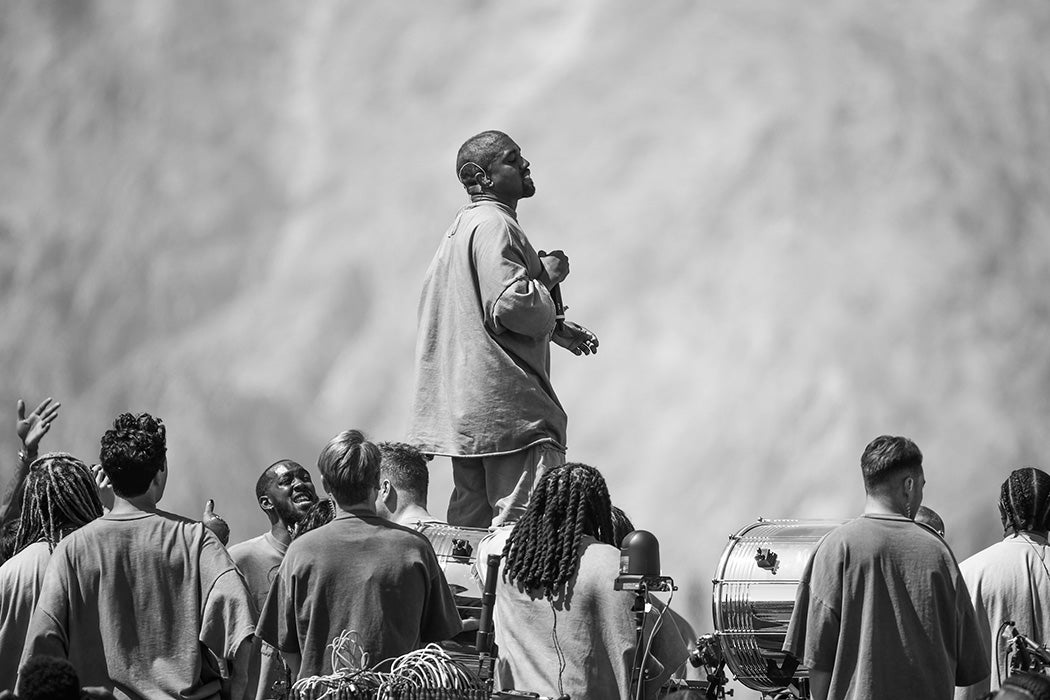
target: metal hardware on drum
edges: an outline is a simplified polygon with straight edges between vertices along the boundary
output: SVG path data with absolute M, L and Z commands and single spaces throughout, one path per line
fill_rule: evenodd
M 808 670 L 782 651 L 794 606 L 798 584 L 816 546 L 827 533 L 845 522 L 841 520 L 768 520 L 760 518 L 732 535 L 720 559 L 713 582 L 712 608 L 715 631 L 711 637 L 725 664 L 739 682 L 749 688 L 774 697 L 808 697 Z

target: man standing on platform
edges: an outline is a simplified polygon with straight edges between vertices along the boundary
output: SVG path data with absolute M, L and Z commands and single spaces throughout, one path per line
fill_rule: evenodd
M 426 275 L 418 313 L 415 395 L 409 439 L 426 453 L 452 457 L 454 487 L 447 516 L 452 525 L 482 527 L 511 522 L 523 514 L 533 487 L 545 469 L 565 463 L 566 416 L 550 381 L 550 344 L 551 340 L 577 355 L 597 352 L 597 336 L 575 323 L 562 320 L 557 286 L 569 273 L 568 257 L 561 251 L 536 252 L 517 221 L 516 203 L 536 193 L 527 162 L 517 144 L 503 132 L 487 131 L 470 138 L 457 152 L 456 173 L 471 198 L 447 231 Z

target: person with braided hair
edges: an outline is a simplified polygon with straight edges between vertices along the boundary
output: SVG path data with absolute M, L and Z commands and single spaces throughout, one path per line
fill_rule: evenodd
M 620 566 L 620 551 L 616 544 L 611 502 L 605 480 L 597 469 L 580 463 L 569 463 L 548 469 L 535 487 L 528 508 L 516 524 L 499 528 L 478 545 L 479 574 L 484 578 L 484 564 L 489 554 L 503 554 L 494 610 L 495 641 L 500 651 L 495 674 L 500 688 L 536 692 L 546 696 L 568 695 L 572 698 L 630 698 L 632 665 L 637 652 L 633 594 L 612 588 Z M 651 645 L 644 697 L 651 698 L 687 657 L 686 642 L 671 622 L 648 619 L 643 639 Z
M 91 470 L 80 460 L 67 453 L 55 452 L 46 454 L 32 462 L 25 480 L 19 525 L 15 539 L 15 555 L 0 567 L 0 689 L 13 689 L 16 683 L 19 663 L 36 603 L 53 550 L 64 537 L 102 515 L 102 506 Z
M 815 548 L 798 584 L 793 612 L 785 636 L 784 651 L 809 668 L 812 700 L 877 700 L 894 699 L 951 700 L 956 686 L 970 686 L 989 675 L 988 658 L 981 640 L 968 590 L 951 551 L 939 535 L 912 520 L 922 502 L 925 480 L 923 456 L 917 445 L 907 437 L 882 435 L 869 442 L 860 459 L 866 498 L 864 514 L 830 531 Z
M 1039 643 L 1050 643 L 1050 573 L 1046 559 L 1050 551 L 1047 540 L 1050 527 L 1050 475 L 1038 468 L 1028 467 L 1012 471 L 1001 485 L 998 506 L 1004 532 L 1004 539 L 962 561 L 960 567 L 975 608 L 979 630 L 990 656 L 991 673 L 989 678 L 971 687 L 956 691 L 956 700 L 975 700 L 988 691 L 997 689 L 1010 673 L 1007 663 L 1008 638 L 1003 634 L 1007 622 L 1013 622 L 1018 632 Z
M 245 693 L 245 675 L 254 627 L 254 605 L 245 583 L 218 536 L 201 523 L 158 509 L 169 476 L 164 423 L 150 415 L 123 413 L 101 439 L 100 463 L 115 492 L 111 511 L 63 538 L 56 547 L 44 578 L 22 659 L 44 654 L 70 660 L 84 685 L 106 687 L 118 698 L 176 697 L 188 700 L 209 700 L 221 694 L 239 698 Z
M 988 696 L 996 700 L 1050 700 L 1050 677 L 1041 673 L 1027 672 L 1019 672 L 1006 679 L 998 693 Z
M 23 446 L 18 455 L 17 468 L 0 495 L 0 565 L 13 554 L 15 537 L 21 512 L 26 477 L 31 463 L 36 459 L 40 442 L 49 430 L 56 417 L 61 404 L 48 397 L 27 416 L 25 402 L 19 398 L 16 407 L 16 433 Z

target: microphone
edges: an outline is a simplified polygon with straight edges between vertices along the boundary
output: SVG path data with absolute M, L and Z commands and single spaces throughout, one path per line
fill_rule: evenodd
M 657 539 L 650 531 L 636 530 L 625 536 L 621 544 L 620 567 L 619 575 L 614 582 L 614 590 L 636 591 L 649 590 L 664 592 L 674 590 L 674 584 L 672 578 L 661 575 L 659 543 Z

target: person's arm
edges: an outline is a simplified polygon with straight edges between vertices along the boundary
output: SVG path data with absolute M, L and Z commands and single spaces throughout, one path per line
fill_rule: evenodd
M 229 697 L 238 700 L 254 696 L 254 688 L 249 692 L 248 686 L 250 681 L 249 670 L 251 655 L 253 650 L 252 637 L 248 637 L 241 642 L 233 658 L 228 660 L 228 666 L 229 678 L 228 682 L 229 692 Z
M 549 276 L 544 265 L 520 234 L 504 222 L 492 220 L 480 223 L 474 234 L 472 254 L 478 289 L 484 312 L 486 325 L 497 334 L 507 331 L 534 338 L 549 336 L 555 325 L 555 306 L 547 284 Z
M 281 655 L 285 663 L 289 670 L 291 678 L 294 680 L 298 678 L 301 668 L 301 654 L 289 652 L 281 651 Z
M 596 354 L 599 344 L 597 336 L 592 332 L 577 323 L 565 320 L 561 325 L 555 329 L 552 339 L 556 344 L 567 349 L 575 355 L 585 355 Z
M 30 465 L 38 455 L 40 441 L 49 430 L 61 404 L 48 397 L 33 412 L 26 416 L 24 400 L 18 399 L 16 413 L 16 432 L 22 444 L 15 473 L 9 482 L 0 501 L 0 527 L 20 518 L 25 479 Z

